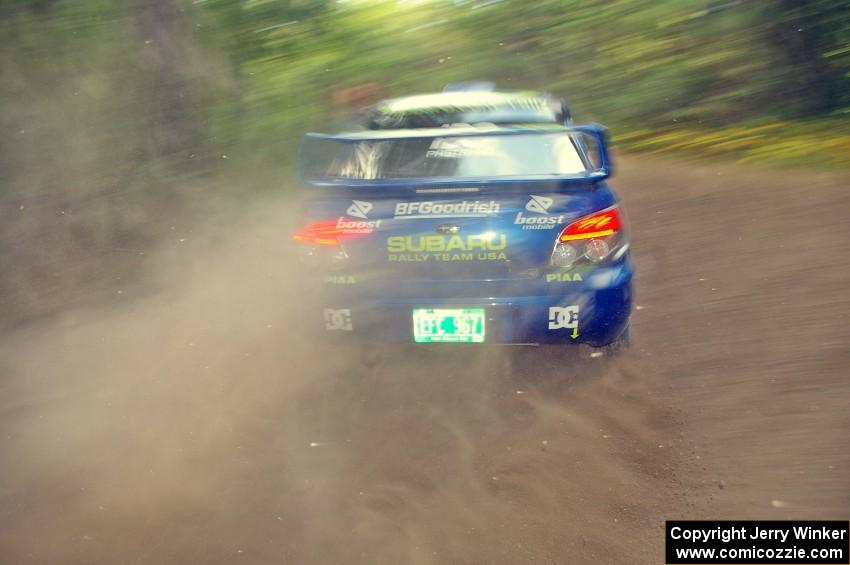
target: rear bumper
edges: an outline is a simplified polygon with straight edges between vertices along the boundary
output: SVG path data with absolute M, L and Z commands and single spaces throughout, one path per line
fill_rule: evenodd
M 327 283 L 322 287 L 319 322 L 320 331 L 339 337 L 351 336 L 389 342 L 410 343 L 414 341 L 412 314 L 413 308 L 484 308 L 486 315 L 486 343 L 516 344 L 580 343 L 595 346 L 607 345 L 619 337 L 628 324 L 632 306 L 632 287 L 633 267 L 627 258 L 614 265 L 585 272 L 580 280 L 543 273 L 540 277 L 521 281 L 459 281 L 387 283 L 376 281 L 341 285 Z

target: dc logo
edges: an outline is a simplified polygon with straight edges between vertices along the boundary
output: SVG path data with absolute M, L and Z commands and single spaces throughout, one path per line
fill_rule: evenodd
M 565 307 L 549 307 L 549 319 L 548 330 L 569 329 L 573 329 L 572 336 L 574 338 L 578 337 L 578 325 L 579 305 L 574 305 Z
M 353 327 L 351 313 L 350 309 L 326 309 L 324 311 L 324 316 L 325 326 L 327 330 L 333 330 L 352 331 Z
M 368 213 L 373 207 L 372 203 L 363 201 L 352 200 L 352 204 L 348 208 L 345 213 L 351 217 L 355 217 L 363 219 L 367 219 Z
M 553 199 L 547 197 L 534 195 L 530 195 L 530 199 L 525 207 L 529 211 L 542 214 L 547 214 L 550 207 L 553 203 Z

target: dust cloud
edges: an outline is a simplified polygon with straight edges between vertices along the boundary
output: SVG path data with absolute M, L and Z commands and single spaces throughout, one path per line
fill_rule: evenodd
M 317 296 L 300 279 L 288 242 L 297 206 L 270 194 L 248 205 L 223 198 L 192 208 L 176 208 L 140 224 L 139 262 L 130 264 L 94 250 L 85 285 L 71 280 L 54 295 L 35 284 L 18 286 L 37 297 L 0 336 L 0 563 L 415 563 L 658 563 L 665 518 L 783 519 L 809 517 L 841 519 L 850 507 L 846 368 L 849 349 L 846 250 L 850 228 L 823 211 L 847 210 L 846 175 L 783 172 L 643 157 L 624 157 L 617 183 L 630 215 L 638 280 L 632 352 L 613 363 L 595 363 L 556 350 L 476 347 L 422 349 L 400 346 L 375 367 L 364 364 L 357 344 L 330 344 L 308 329 Z M 51 264 L 60 273 L 75 268 L 80 255 L 68 253 Z M 24 238 L 36 250 L 42 239 Z
M 847 174 L 815 170 L 779 171 L 713 161 L 624 156 L 612 181 L 631 220 L 637 277 L 632 351 L 614 363 L 588 362 L 554 349 L 397 347 L 377 366 L 364 365 L 357 344 L 329 344 L 309 331 L 316 291 L 300 281 L 288 242 L 297 207 L 273 193 L 292 147 L 280 138 L 325 117 L 323 91 L 284 72 L 298 64 L 258 51 L 237 70 L 223 52 L 201 48 L 165 4 L 141 1 L 86 15 L 82 3 L 37 2 L 27 15 L 24 4 L 4 6 L 10 32 L 0 56 L 4 87 L 0 116 L 0 406 L 0 564 L 196 564 L 652 564 L 662 562 L 664 519 L 846 519 L 850 508 L 849 382 L 850 288 Z M 249 48 L 227 18 L 218 40 Z M 245 91 L 254 61 L 271 79 Z
M 312 290 L 301 284 L 287 245 L 292 205 L 269 198 L 254 208 L 229 210 L 230 219 L 163 235 L 146 257 L 144 274 L 102 293 L 105 298 L 10 330 L 1 341 L 0 424 L 0 555 L 6 563 L 396 563 L 653 562 L 661 542 L 659 524 L 672 508 L 687 508 L 677 461 L 686 445 L 680 434 L 680 417 L 661 400 L 650 362 L 636 358 L 611 365 L 580 361 L 561 352 L 466 347 L 432 350 L 400 347 L 375 368 L 363 365 L 355 345 L 322 343 L 307 329 Z

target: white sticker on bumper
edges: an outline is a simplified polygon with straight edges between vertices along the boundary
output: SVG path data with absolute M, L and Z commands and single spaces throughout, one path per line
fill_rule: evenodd
M 549 317 L 548 330 L 570 329 L 574 330 L 570 336 L 574 339 L 578 337 L 578 325 L 579 305 L 573 305 L 564 307 L 549 307 Z
M 324 316 L 325 326 L 327 330 L 353 331 L 352 317 L 350 309 L 330 309 L 326 308 L 324 311 Z

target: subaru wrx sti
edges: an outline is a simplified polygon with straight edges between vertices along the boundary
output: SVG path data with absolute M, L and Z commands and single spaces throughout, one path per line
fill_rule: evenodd
M 298 174 L 306 192 L 302 225 L 293 235 L 305 271 L 321 288 L 321 302 L 312 316 L 320 331 L 341 336 L 358 336 L 377 341 L 443 344 L 583 344 L 609 351 L 619 350 L 628 341 L 633 272 L 627 230 L 620 201 L 608 183 L 611 167 L 606 128 L 598 125 L 571 125 L 565 104 L 548 96 L 529 93 L 481 92 L 452 92 L 382 101 L 372 109 L 364 130 L 333 134 L 307 134 L 301 145 Z

